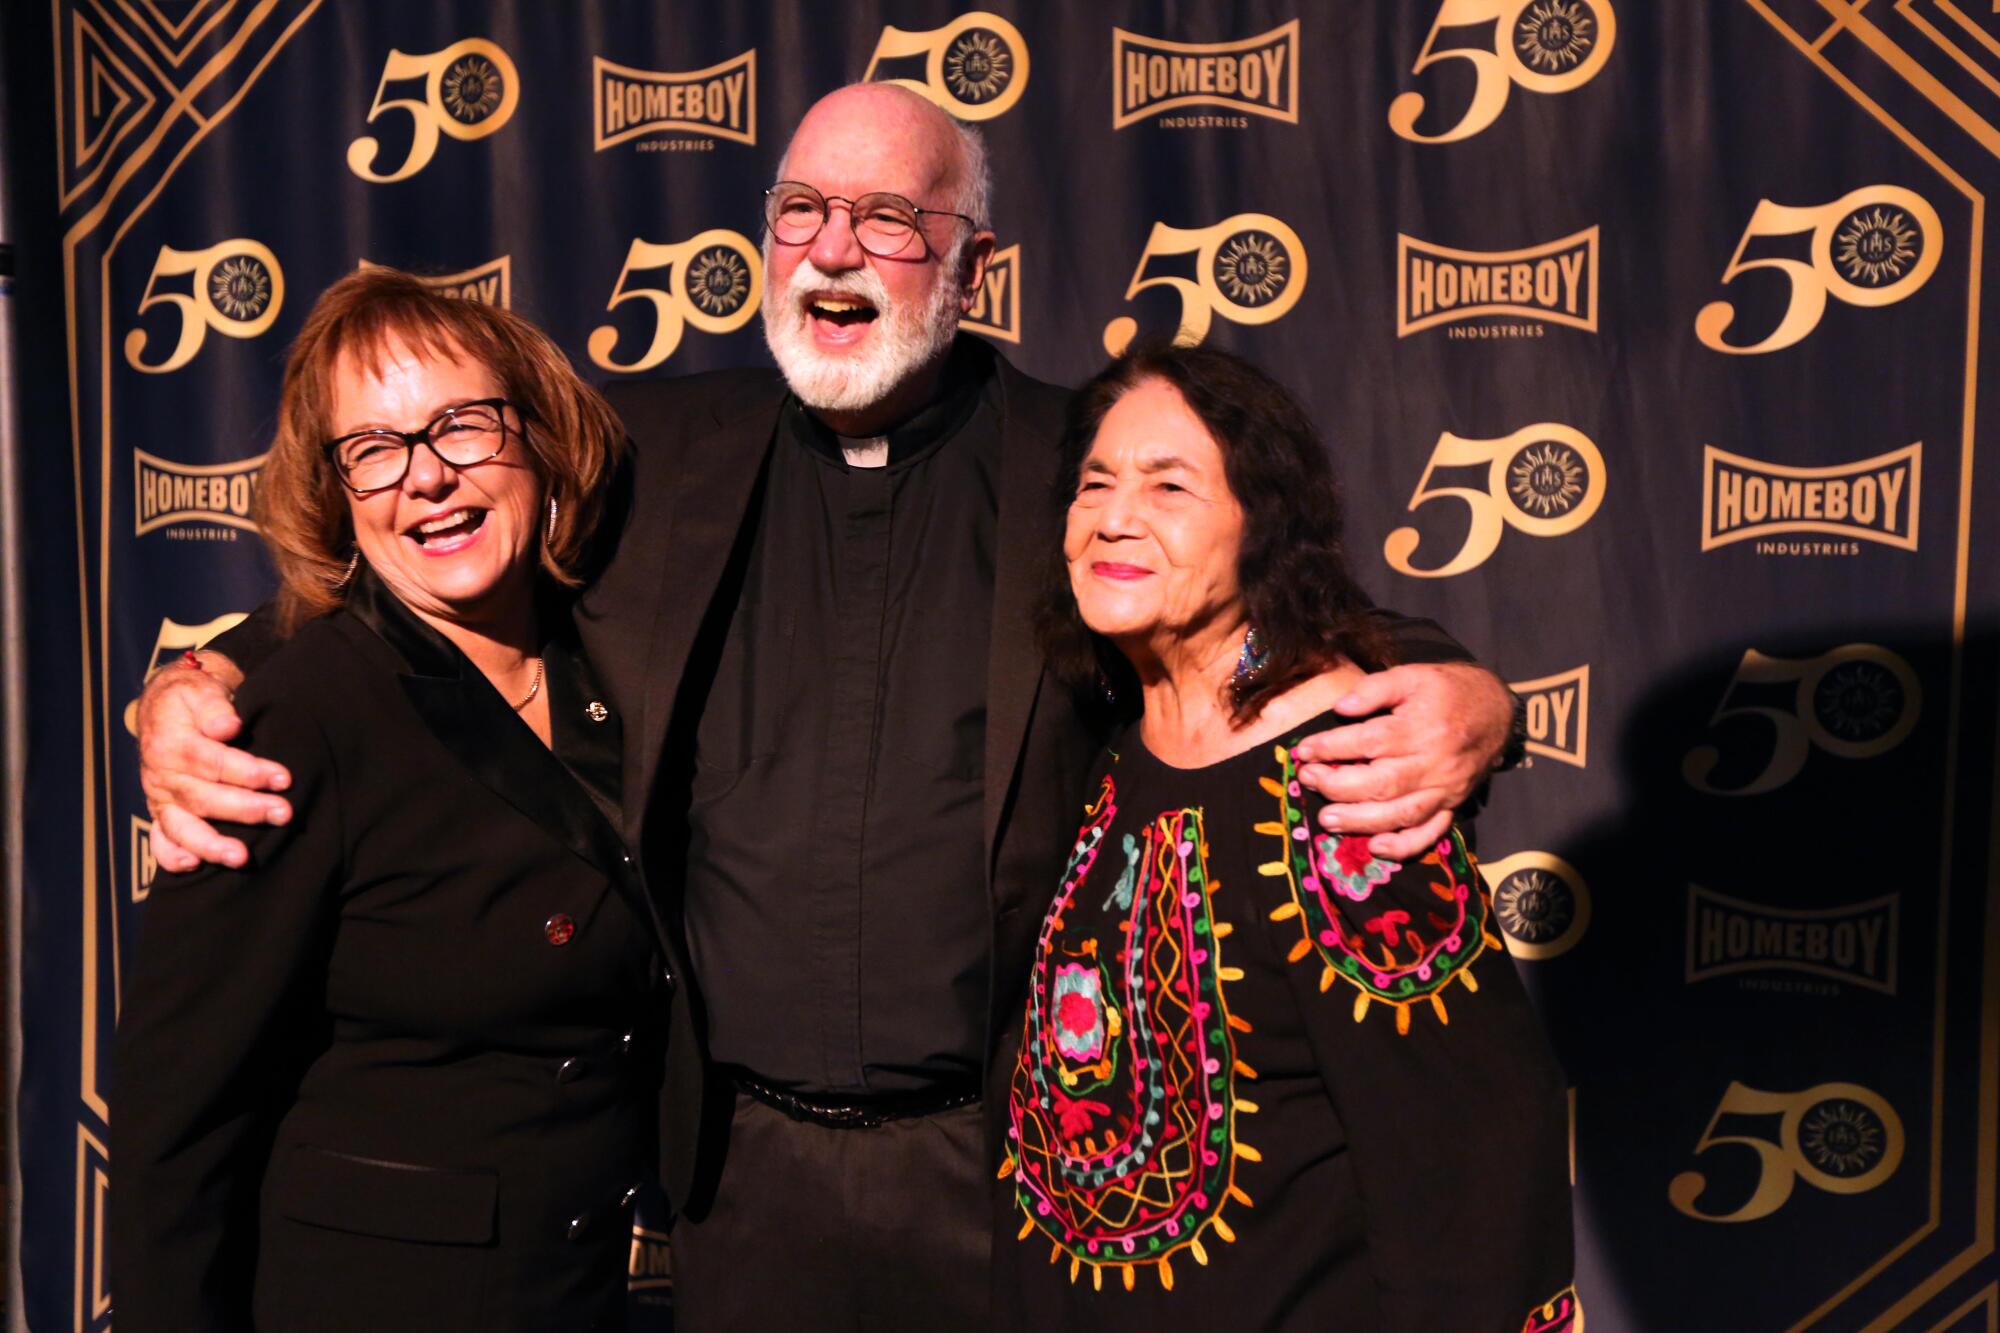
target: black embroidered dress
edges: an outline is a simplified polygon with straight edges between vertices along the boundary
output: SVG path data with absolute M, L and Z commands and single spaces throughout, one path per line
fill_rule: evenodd
M 1298 785 L 1288 750 L 1300 738 L 1343 722 L 1330 713 L 1208 768 L 1176 769 L 1150 755 L 1133 726 L 1110 745 L 1088 787 L 1095 795 L 1041 936 L 1011 1089 L 995 1285 L 1004 1328 L 1065 1329 L 1563 1330 L 1574 1320 L 1563 1084 L 1533 1011 L 1490 922 L 1489 896 L 1456 828 L 1418 864 L 1377 861 L 1361 839 L 1322 835 L 1313 821 L 1320 803 Z

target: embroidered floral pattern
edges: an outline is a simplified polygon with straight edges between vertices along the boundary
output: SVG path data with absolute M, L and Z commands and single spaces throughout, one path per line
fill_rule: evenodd
M 1053 1035 L 1058 1049 L 1064 1057 L 1073 1061 L 1090 1061 L 1102 1058 L 1108 1027 L 1103 992 L 1101 971 L 1095 966 L 1087 968 L 1074 962 L 1058 966 L 1054 982 L 1054 1010 Z
M 1321 835 L 1315 840 L 1316 868 L 1339 892 L 1357 902 L 1365 902 L 1372 894 L 1374 885 L 1388 880 L 1400 867 L 1397 863 L 1376 859 L 1368 847 L 1369 838 L 1356 836 L 1335 838 L 1329 835 Z
M 1251 1202 L 1235 1183 L 1236 1162 L 1260 1157 L 1237 1137 L 1237 1117 L 1257 1108 L 1236 1094 L 1235 1079 L 1255 1076 L 1235 1055 L 1235 1035 L 1250 1026 L 1229 1012 L 1222 987 L 1242 974 L 1222 963 L 1220 942 L 1230 928 L 1213 918 L 1207 842 L 1200 809 L 1160 813 L 1127 848 L 1127 864 L 1105 908 L 1117 907 L 1123 944 L 1107 959 L 1093 934 L 1066 935 L 1064 915 L 1074 908 L 1116 810 L 1115 784 L 1108 776 L 1076 845 L 1059 894 L 1045 920 L 1032 979 L 1022 1047 L 1011 1088 L 1009 1157 L 1000 1174 L 1014 1177 L 1025 1239 L 1039 1229 L 1052 1243 L 1051 1260 L 1069 1256 L 1072 1282 L 1087 1265 L 1098 1288 L 1108 1267 L 1131 1289 L 1138 1269 L 1151 1266 L 1166 1289 L 1174 1285 L 1170 1258 L 1185 1251 L 1205 1265 L 1204 1233 L 1235 1239 L 1221 1212 L 1226 1201 Z
M 1261 875 L 1286 881 L 1290 899 L 1270 914 L 1273 921 L 1297 920 L 1302 934 L 1288 955 L 1294 965 L 1316 953 L 1321 963 L 1320 990 L 1327 991 L 1340 979 L 1355 990 L 1354 1019 L 1359 1023 L 1375 1003 L 1393 1008 L 1398 1033 L 1408 1033 L 1412 1005 L 1426 1000 L 1440 1022 L 1450 1021 L 1442 993 L 1455 977 L 1469 990 L 1478 989 L 1468 967 L 1488 946 L 1501 944 L 1489 931 L 1490 903 L 1460 832 L 1454 826 L 1421 864 L 1434 870 L 1424 885 L 1433 900 L 1416 911 L 1372 905 L 1375 887 L 1404 867 L 1372 857 L 1363 838 L 1313 837 L 1301 805 L 1301 790 L 1288 747 L 1273 747 L 1281 775 L 1261 778 L 1260 785 L 1277 803 L 1276 818 L 1256 824 L 1255 831 L 1279 840 L 1278 855 L 1258 868 Z
M 1086 1267 L 1101 1290 L 1107 1269 L 1130 1291 L 1148 1267 L 1168 1291 L 1175 1285 L 1172 1260 L 1184 1253 L 1206 1266 L 1213 1237 L 1235 1240 L 1224 1206 L 1252 1206 L 1237 1180 L 1239 1165 L 1263 1160 L 1238 1134 L 1240 1117 L 1258 1110 L 1238 1089 L 1257 1074 L 1237 1054 L 1237 1035 L 1254 1029 L 1228 1005 L 1224 988 L 1244 975 L 1222 959 L 1231 924 L 1218 920 L 1203 809 L 1171 808 L 1117 839 L 1117 853 L 1093 890 L 1086 886 L 1119 814 L 1117 782 L 1108 775 L 1079 835 L 1039 937 L 1020 1049 L 1010 1084 L 1009 1152 L 999 1175 L 1012 1179 L 1025 1241 L 1039 1232 L 1075 1283 Z M 1398 1033 L 1408 1033 L 1411 1009 L 1422 1001 L 1448 1023 L 1443 993 L 1453 979 L 1476 991 L 1468 966 L 1498 939 L 1488 932 L 1490 904 L 1462 838 L 1455 828 L 1418 864 L 1407 867 L 1373 857 L 1364 838 L 1313 836 L 1288 748 L 1275 746 L 1276 777 L 1267 768 L 1258 785 L 1276 803 L 1276 817 L 1253 825 L 1280 845 L 1257 871 L 1287 888 L 1271 920 L 1300 924 L 1288 965 L 1319 955 L 1322 993 L 1340 979 L 1353 990 L 1356 1023 L 1376 1004 L 1393 1009 Z M 1523 1333 L 1581 1333 L 1572 1291 L 1545 1305 Z
M 1570 1286 L 1564 1289 L 1529 1315 L 1522 1328 L 1522 1333 L 1584 1333 L 1584 1314 L 1574 1288 Z

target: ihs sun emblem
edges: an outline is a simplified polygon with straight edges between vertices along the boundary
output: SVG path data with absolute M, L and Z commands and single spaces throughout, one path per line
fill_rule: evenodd
M 211 271 L 208 283 L 209 298 L 216 308 L 235 321 L 248 321 L 256 318 L 268 307 L 272 292 L 271 276 L 265 265 L 253 256 L 239 255 L 224 260 Z
M 718 246 L 703 251 L 690 263 L 687 279 L 690 296 L 701 309 L 712 315 L 727 315 L 740 308 L 748 295 L 750 286 L 748 267 L 739 254 L 729 248 Z
M 1584 0 L 1542 0 L 1529 8 L 1517 21 L 1515 31 L 1516 47 L 1530 68 L 1552 74 L 1574 67 L 1588 55 L 1596 41 L 1595 20 Z
M 1830 1100 L 1816 1104 L 1803 1121 L 1800 1132 L 1800 1146 L 1817 1167 L 1831 1175 L 1845 1178 L 1862 1174 L 1880 1159 L 1884 1150 L 1882 1127 L 1879 1118 L 1865 1107 L 1847 1100 Z
M 494 64 L 483 57 L 474 55 L 462 58 L 447 69 L 441 82 L 441 94 L 445 108 L 455 119 L 468 124 L 479 122 L 491 115 L 500 105 L 504 90 L 503 76 Z
M 1508 876 L 1494 896 L 1494 907 L 1503 929 L 1509 936 L 1528 944 L 1540 944 L 1560 937 L 1569 927 L 1574 915 L 1574 906 L 1567 886 L 1558 877 L 1539 870 L 1527 870 Z
M 1276 238 L 1262 232 L 1248 231 L 1232 236 L 1217 254 L 1215 265 L 1216 281 L 1238 305 L 1259 306 L 1270 303 L 1289 283 L 1289 256 Z
M 956 95 L 963 101 L 977 103 L 988 101 L 1005 89 L 1012 77 L 1012 53 L 996 34 L 983 29 L 965 31 L 952 45 L 943 64 L 945 76 Z
M 1576 453 L 1565 445 L 1549 442 L 1525 449 L 1514 459 L 1509 470 L 1509 491 L 1523 510 L 1544 518 L 1567 513 L 1582 498 L 1586 471 Z
M 1879 739 L 1895 728 L 1905 709 L 1904 690 L 1894 674 L 1873 661 L 1850 661 L 1830 670 L 1819 683 L 1814 694 L 1814 712 L 1827 730 L 1844 740 L 1861 743 Z
M 1845 219 L 1836 237 L 1836 259 L 1850 280 L 1871 287 L 1880 287 L 1901 278 L 1918 255 L 1919 233 L 1902 211 L 1877 208 L 1860 210 Z

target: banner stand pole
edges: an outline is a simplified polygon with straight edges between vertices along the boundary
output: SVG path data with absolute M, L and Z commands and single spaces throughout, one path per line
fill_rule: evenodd
M 0 112 L 0 901 L 4 901 L 4 964 L 0 964 L 4 1001 L 0 1001 L 4 1032 L 0 1047 L 6 1066 L 5 1103 L 0 1108 L 7 1176 L 4 1242 L 6 1269 L 3 1307 L 9 1333 L 27 1333 L 20 1256 L 22 1185 L 19 1145 L 19 1094 L 22 1044 L 20 983 L 24 878 L 23 872 L 24 796 L 27 753 L 25 700 L 27 644 L 19 428 L 14 331 L 15 252 L 9 221 L 6 124 Z

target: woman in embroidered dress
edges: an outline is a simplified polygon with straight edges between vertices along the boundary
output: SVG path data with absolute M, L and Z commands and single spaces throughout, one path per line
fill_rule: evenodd
M 1044 925 L 1019 1046 L 1002 1057 L 1011 1099 L 995 1282 L 1005 1327 L 1060 1329 L 1558 1330 L 1575 1325 L 1562 1077 L 1491 921 L 1488 895 L 1456 827 L 1418 863 L 1378 861 L 1365 840 L 1322 834 L 1290 749 L 1298 738 L 1343 722 L 1332 706 L 1388 653 L 1340 556 L 1338 495 L 1324 449 L 1297 402 L 1261 372 L 1218 350 L 1176 347 L 1127 353 L 1078 394 L 1064 460 L 1065 543 L 1041 609 L 1041 632 L 1057 673 L 1142 714 L 1110 742 L 1089 785 L 1095 797 Z

